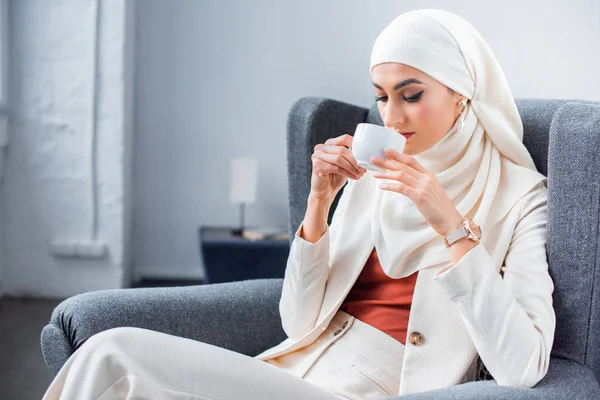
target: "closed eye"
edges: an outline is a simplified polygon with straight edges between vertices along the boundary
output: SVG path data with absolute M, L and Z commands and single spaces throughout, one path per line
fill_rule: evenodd
M 412 96 L 408 97 L 403 96 L 403 99 L 408 102 L 415 102 L 419 100 L 423 92 L 424 91 L 422 91 Z M 388 96 L 376 96 L 375 99 L 375 101 L 387 102 L 388 98 Z

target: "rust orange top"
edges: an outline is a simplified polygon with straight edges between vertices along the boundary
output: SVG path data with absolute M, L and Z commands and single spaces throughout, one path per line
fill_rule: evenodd
M 340 309 L 352 315 L 362 321 L 386 333 L 404 344 L 406 341 L 408 322 L 415 284 L 417 279 L 418 272 L 400 279 L 391 278 L 384 273 L 380 264 L 375 248 L 374 248 L 358 278 L 343 302 Z

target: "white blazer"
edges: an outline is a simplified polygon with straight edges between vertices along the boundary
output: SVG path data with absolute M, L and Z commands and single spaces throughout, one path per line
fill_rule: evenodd
M 518 387 L 532 387 L 544 377 L 548 369 L 555 328 L 555 317 L 552 298 L 554 286 L 548 271 L 546 247 L 547 188 L 545 182 L 539 182 L 507 215 L 495 238 L 483 231 L 482 242 L 471 250 L 453 267 L 438 275 L 447 264 L 437 265 L 419 270 L 409 317 L 408 333 L 419 332 L 424 340 L 418 346 L 406 342 L 399 392 L 400 396 L 452 386 L 465 381 L 475 380 L 475 367 L 478 355 L 499 385 Z M 359 198 L 349 198 L 344 191 L 334 213 L 331 225 L 316 243 L 307 242 L 299 236 L 300 226 L 291 245 L 279 306 L 283 328 L 289 338 L 254 357 L 265 360 L 300 349 L 314 342 L 326 328 L 354 284 L 373 249 L 372 241 L 364 240 L 365 231 L 353 225 L 353 218 L 341 218 L 343 214 L 361 211 Z

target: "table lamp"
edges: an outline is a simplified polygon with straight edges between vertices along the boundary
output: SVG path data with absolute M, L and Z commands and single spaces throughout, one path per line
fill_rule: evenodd
M 234 235 L 242 236 L 244 228 L 244 208 L 246 204 L 256 203 L 258 159 L 249 157 L 238 157 L 231 159 L 230 190 L 230 203 L 240 204 L 240 224 L 239 228 L 232 231 Z

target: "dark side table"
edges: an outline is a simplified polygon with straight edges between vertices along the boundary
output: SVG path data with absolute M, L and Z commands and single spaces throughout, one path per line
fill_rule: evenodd
M 290 249 L 288 239 L 276 239 L 250 240 L 233 234 L 234 228 L 218 227 L 199 227 L 199 243 L 201 256 L 204 263 L 207 283 L 215 283 L 266 278 L 283 278 Z

